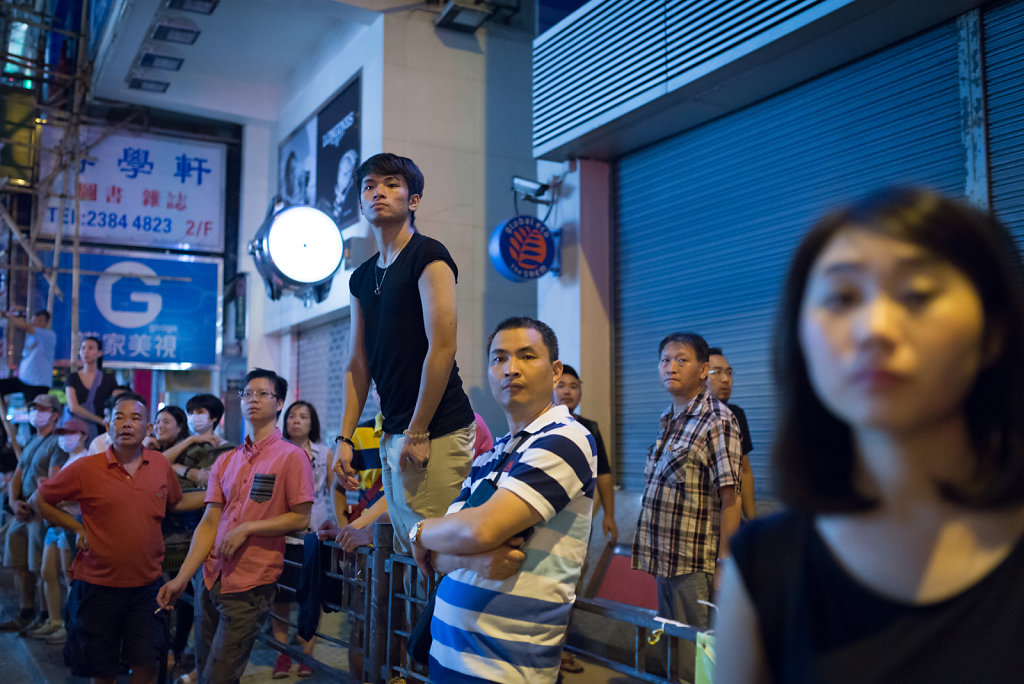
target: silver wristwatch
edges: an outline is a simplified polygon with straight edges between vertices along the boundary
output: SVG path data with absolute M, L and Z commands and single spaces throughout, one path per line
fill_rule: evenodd
M 419 540 L 423 523 L 423 520 L 419 520 L 410 528 L 409 535 L 409 540 L 411 545 L 415 545 Z

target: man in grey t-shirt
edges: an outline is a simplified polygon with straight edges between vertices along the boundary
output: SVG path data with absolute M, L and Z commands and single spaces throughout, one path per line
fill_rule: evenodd
M 55 354 L 56 335 L 49 327 L 51 319 L 50 313 L 44 310 L 36 313 L 30 322 L 26 322 L 19 316 L 11 312 L 1 314 L 8 320 L 9 327 L 20 328 L 26 332 L 22 356 L 17 377 L 0 380 L 0 397 L 19 392 L 24 393 L 26 403 L 30 403 L 38 395 L 48 392 L 51 387 Z

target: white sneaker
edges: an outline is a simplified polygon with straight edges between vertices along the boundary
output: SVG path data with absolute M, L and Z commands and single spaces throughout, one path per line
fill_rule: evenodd
M 27 636 L 31 638 L 40 639 L 46 639 L 58 630 L 63 628 L 63 622 L 55 622 L 48 619 L 41 625 L 35 629 L 28 632 Z
M 66 630 L 63 624 L 62 624 L 48 636 L 45 638 L 47 644 L 57 645 L 64 644 L 67 638 Z

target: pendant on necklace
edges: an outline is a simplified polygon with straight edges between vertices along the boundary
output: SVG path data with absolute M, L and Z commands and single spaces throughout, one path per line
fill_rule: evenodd
M 379 282 L 376 279 L 376 269 L 380 267 L 375 265 L 375 270 L 374 275 L 376 288 L 375 286 L 374 294 L 378 296 L 382 295 L 382 286 L 385 279 L 388 271 L 388 267 L 383 268 L 383 274 Z

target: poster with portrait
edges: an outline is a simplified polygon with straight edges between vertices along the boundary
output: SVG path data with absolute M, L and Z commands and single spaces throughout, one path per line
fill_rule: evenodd
M 278 194 L 286 204 L 313 206 L 331 216 L 342 232 L 344 243 L 344 269 L 350 271 L 375 253 L 376 244 L 367 224 L 361 221 L 354 179 L 355 172 L 361 162 L 360 101 L 360 77 L 356 76 L 285 139 L 279 146 Z
M 376 249 L 374 240 L 363 225 L 359 225 L 358 190 L 355 186 L 354 173 L 362 161 L 360 123 L 360 79 L 356 78 L 348 84 L 320 110 L 317 116 L 317 206 L 333 217 L 345 237 L 345 269 L 352 268 L 371 256 Z
M 315 118 L 311 118 L 290 135 L 279 147 L 278 180 L 279 196 L 287 205 L 313 205 L 316 186 L 316 139 L 317 135 Z

